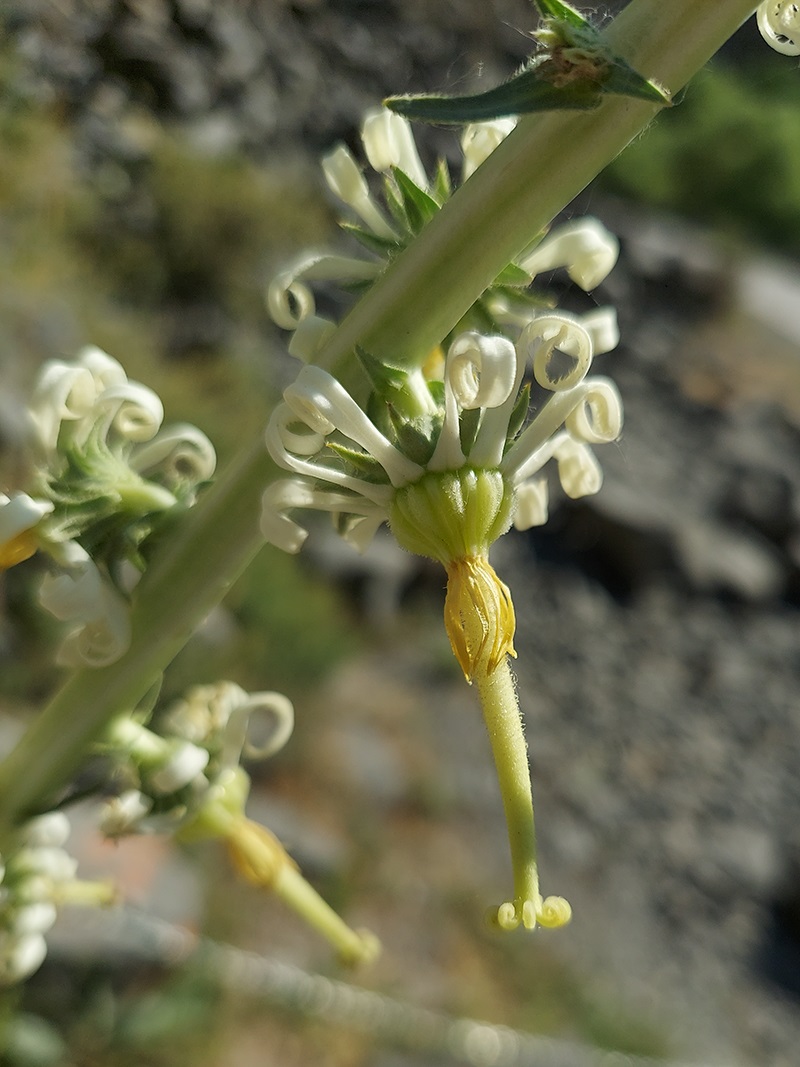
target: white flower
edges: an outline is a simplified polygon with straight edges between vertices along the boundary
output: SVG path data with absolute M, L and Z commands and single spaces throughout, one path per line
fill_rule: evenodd
M 362 143 L 369 163 L 376 172 L 381 173 L 397 168 L 402 171 L 421 189 L 427 189 L 428 179 L 418 153 L 413 133 L 409 122 L 401 116 L 384 108 L 380 108 L 368 112 L 364 119 L 361 132 Z
M 773 49 L 783 54 L 793 56 L 800 55 L 800 4 L 786 0 L 769 0 L 758 7 L 757 14 L 757 23 L 762 36 Z
M 546 520 L 548 488 L 539 473 L 548 461 L 555 458 L 562 487 L 570 498 L 598 492 L 603 477 L 589 446 L 617 439 L 622 425 L 621 405 L 616 387 L 604 377 L 586 377 L 595 353 L 593 337 L 611 341 L 614 332 L 604 325 L 559 312 L 537 315 L 522 332 L 516 347 L 505 338 L 468 332 L 457 337 L 448 349 L 444 375 L 444 399 L 441 425 L 424 466 L 408 457 L 377 429 L 334 377 L 317 367 L 305 366 L 274 413 L 267 431 L 267 445 L 275 461 L 296 476 L 272 484 L 263 494 L 261 528 L 266 539 L 287 551 L 298 552 L 307 534 L 287 513 L 299 508 L 332 512 L 346 536 L 363 549 L 382 520 L 390 517 L 394 533 L 405 547 L 441 560 L 461 549 L 442 516 L 439 533 L 424 527 L 437 524 L 435 501 L 438 483 L 430 477 L 464 471 L 497 472 L 500 482 L 478 478 L 482 493 L 508 495 L 481 506 L 492 540 L 502 532 L 505 512 L 521 530 Z M 520 430 L 510 430 L 526 367 L 530 363 L 540 395 L 533 418 Z M 343 451 L 341 461 L 326 443 L 336 432 L 354 452 Z M 471 481 L 448 481 L 447 494 L 467 492 Z M 374 464 L 374 475 L 369 479 L 357 476 L 349 468 Z M 469 437 L 464 436 L 464 413 L 478 412 Z M 430 505 L 431 517 L 423 522 L 422 514 Z
M 86 551 L 74 541 L 60 546 L 59 560 L 65 568 L 61 573 L 44 575 L 39 591 L 39 600 L 43 607 L 61 621 L 77 624 L 65 637 L 57 656 L 57 663 L 62 666 L 75 667 L 101 667 L 116 661 L 127 649 L 130 643 L 130 608 L 125 598 L 104 579 Z

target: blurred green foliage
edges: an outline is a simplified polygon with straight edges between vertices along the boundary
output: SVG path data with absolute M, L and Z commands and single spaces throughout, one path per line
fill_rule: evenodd
M 700 73 L 690 85 L 681 104 L 660 114 L 650 129 L 614 161 L 600 180 L 605 188 L 661 209 L 677 212 L 708 226 L 720 228 L 736 237 L 771 246 L 788 253 L 800 254 L 800 81 L 796 64 L 780 63 L 781 57 L 769 55 L 762 61 L 735 68 L 720 63 Z

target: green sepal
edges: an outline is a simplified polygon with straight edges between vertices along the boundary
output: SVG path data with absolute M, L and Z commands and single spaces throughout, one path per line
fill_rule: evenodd
M 666 90 L 656 83 L 646 80 L 624 61 L 615 56 L 611 65 L 611 71 L 608 77 L 604 82 L 602 88 L 603 93 L 626 96 L 633 98 L 641 99 L 664 106 L 672 106 L 674 101 Z
M 386 363 L 373 355 L 358 344 L 355 348 L 355 352 L 361 366 L 368 378 L 374 392 L 382 397 L 400 392 L 405 388 L 408 375 L 402 368 Z
M 385 484 L 389 482 L 389 478 L 384 469 L 378 461 L 366 453 L 335 442 L 328 441 L 325 446 L 352 467 L 359 476 L 372 483 Z
M 452 184 L 448 164 L 444 159 L 440 158 L 437 163 L 434 177 L 431 189 L 432 194 L 439 204 L 441 205 L 449 199 L 452 194 Z
M 523 426 L 529 409 L 531 389 L 530 383 L 525 383 L 525 385 L 521 388 L 511 414 L 508 427 L 506 440 L 507 446 L 513 442 Z
M 411 422 L 402 418 L 391 406 L 388 410 L 392 428 L 395 445 L 406 457 L 422 466 L 426 466 L 434 452 L 435 441 L 440 431 L 442 421 L 440 416 L 426 416 Z
M 402 198 L 405 211 L 410 229 L 415 233 L 422 229 L 425 224 L 439 211 L 439 205 L 428 193 L 421 189 L 400 168 L 393 168 L 392 173 Z
M 395 238 L 388 238 L 377 235 L 355 224 L 347 222 L 341 222 L 340 227 L 352 236 L 367 249 L 383 257 L 395 253 L 400 246 L 400 242 Z
M 476 438 L 480 423 L 481 412 L 480 408 L 462 410 L 459 422 L 459 436 L 461 447 L 463 452 L 468 455 Z

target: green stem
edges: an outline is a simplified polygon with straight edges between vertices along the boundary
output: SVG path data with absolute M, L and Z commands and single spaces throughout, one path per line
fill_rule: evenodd
M 640 101 L 617 98 L 586 114 L 557 113 L 528 117 L 443 208 L 417 240 L 391 265 L 343 322 L 319 358 L 324 365 L 338 368 L 349 359 L 357 343 L 380 359 L 418 363 L 451 330 L 493 279 L 652 118 L 656 108 Z M 275 473 L 258 442 L 193 509 L 153 562 L 135 597 L 132 646 L 124 658 L 107 668 L 80 672 L 70 678 L 0 767 L 0 849 L 10 828 L 25 814 L 40 808 L 66 783 L 112 716 L 134 706 L 251 559 L 258 548 L 257 505 L 259 491 Z M 751 0 L 633 0 L 605 32 L 610 44 L 644 75 L 678 91 L 756 8 Z
M 526 744 L 514 679 L 507 658 L 492 673 L 487 673 L 484 663 L 479 665 L 474 676 L 491 745 L 507 824 L 513 872 L 515 910 L 520 917 L 525 901 L 537 902 L 539 894 L 534 813 Z

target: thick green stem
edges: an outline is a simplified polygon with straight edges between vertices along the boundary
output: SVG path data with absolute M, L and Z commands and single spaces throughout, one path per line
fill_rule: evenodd
M 449 332 L 494 278 L 653 117 L 653 105 L 618 97 L 589 113 L 554 113 L 526 118 L 373 286 L 336 331 L 319 361 L 336 368 L 349 360 L 357 342 L 380 359 L 418 363 Z M 257 515 L 259 491 L 275 472 L 258 442 L 193 510 L 153 562 L 135 597 L 132 646 L 125 657 L 111 667 L 78 673 L 71 678 L 0 766 L 0 850 L 7 831 L 27 813 L 38 809 L 70 778 L 109 719 L 137 702 L 252 558 L 258 548 Z M 641 73 L 676 91 L 698 70 L 756 7 L 751 0 L 633 0 L 605 32 L 610 44 Z

